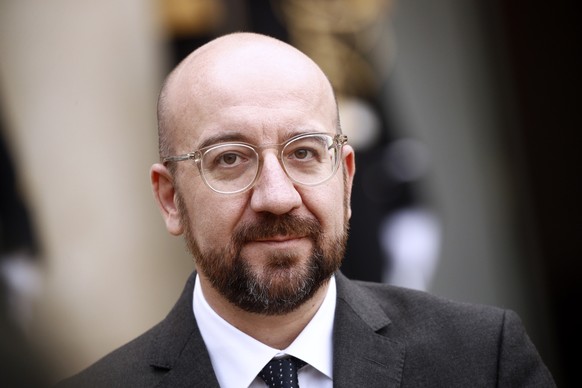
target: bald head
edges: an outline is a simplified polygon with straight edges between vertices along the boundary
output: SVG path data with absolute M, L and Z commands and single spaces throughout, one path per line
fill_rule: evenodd
M 170 73 L 163 86 L 158 103 L 158 121 L 160 140 L 160 155 L 165 156 L 186 151 L 181 148 L 192 146 L 192 136 L 190 131 L 199 121 L 207 120 L 217 113 L 218 108 L 231 107 L 258 106 L 288 109 L 295 109 L 290 98 L 295 98 L 296 104 L 307 103 L 316 105 L 331 111 L 330 124 L 339 129 L 337 118 L 337 107 L 331 85 L 321 69 L 308 57 L 290 45 L 270 37 L 252 33 L 235 33 L 218 38 L 199 48 L 189 55 Z

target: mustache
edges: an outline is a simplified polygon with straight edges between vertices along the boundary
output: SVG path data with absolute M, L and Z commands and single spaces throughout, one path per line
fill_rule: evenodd
M 278 216 L 269 213 L 261 216 L 259 220 L 242 224 L 234 231 L 233 241 L 239 246 L 247 242 L 259 239 L 266 239 L 278 236 L 306 236 L 316 241 L 323 232 L 320 224 L 316 219 L 287 214 Z

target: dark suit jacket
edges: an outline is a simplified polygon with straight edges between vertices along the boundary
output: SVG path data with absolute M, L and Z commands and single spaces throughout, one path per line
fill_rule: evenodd
M 515 313 L 497 308 L 456 303 L 421 292 L 381 284 L 352 281 L 337 273 L 337 303 L 334 327 L 334 387 L 551 387 L 555 385 L 549 372 L 543 363 Z M 179 300 L 166 318 L 146 333 L 105 357 L 84 371 L 63 383 L 68 387 L 218 387 L 209 357 L 192 312 L 192 297 L 195 277 L 191 276 Z

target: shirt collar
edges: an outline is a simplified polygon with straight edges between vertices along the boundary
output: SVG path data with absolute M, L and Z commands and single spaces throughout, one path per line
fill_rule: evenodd
M 335 277 L 331 277 L 327 293 L 322 304 L 310 322 L 287 349 L 274 349 L 254 339 L 231 325 L 214 312 L 204 297 L 198 277 L 195 283 L 193 299 L 193 310 L 201 334 L 209 353 L 212 364 L 220 386 L 225 387 L 248 387 L 260 371 L 273 357 L 288 354 L 301 359 L 331 379 L 333 370 L 332 340 L 333 324 L 336 300 L 336 290 Z

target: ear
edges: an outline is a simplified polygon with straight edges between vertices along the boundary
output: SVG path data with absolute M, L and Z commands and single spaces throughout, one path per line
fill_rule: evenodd
M 153 193 L 165 222 L 168 232 L 173 235 L 177 236 L 183 233 L 183 228 L 176 200 L 176 193 L 172 175 L 169 171 L 163 164 L 158 163 L 151 166 L 150 175 Z
M 347 204 L 348 208 L 347 213 L 348 219 L 351 218 L 352 211 L 351 208 L 351 196 L 355 171 L 355 153 L 353 148 L 349 144 L 343 147 L 342 151 L 343 159 L 342 161 L 343 165 L 343 169 L 345 188 L 345 200 Z

